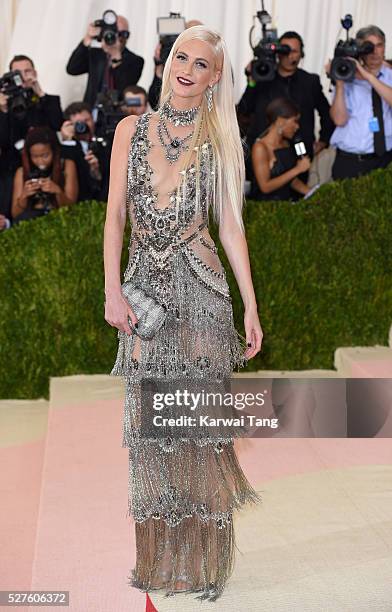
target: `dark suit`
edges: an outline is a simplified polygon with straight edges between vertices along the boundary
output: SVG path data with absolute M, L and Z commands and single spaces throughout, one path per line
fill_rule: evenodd
M 79 186 L 78 201 L 93 199 L 107 201 L 109 182 L 110 156 L 110 150 L 101 147 L 95 155 L 98 159 L 102 177 L 102 179 L 98 180 L 92 177 L 90 173 L 90 167 L 84 156 L 85 156 L 82 146 L 77 140 L 71 145 L 61 145 L 62 153 L 61 154 L 64 159 L 69 159 L 73 160 L 76 166 Z
M 298 68 L 293 75 L 284 78 L 277 72 L 275 77 L 272 81 L 264 82 L 258 82 L 254 88 L 247 87 L 237 107 L 239 121 L 245 117 L 250 119 L 250 123 L 247 129 L 246 173 L 249 180 L 254 181 L 254 176 L 251 159 L 251 149 L 254 142 L 267 128 L 266 107 L 273 100 L 279 97 L 289 98 L 299 106 L 300 114 L 299 129 L 309 157 L 313 159 L 313 144 L 315 140 L 314 132 L 315 126 L 315 109 L 320 117 L 320 140 L 328 144 L 335 126 L 332 121 L 329 114 L 329 104 L 323 92 L 319 76 Z M 307 183 L 308 173 L 304 173 L 297 177 Z M 298 194 L 293 192 L 293 197 L 298 198 Z
M 329 104 L 322 90 L 319 76 L 298 68 L 291 77 L 282 77 L 278 72 L 272 81 L 257 83 L 254 88 L 247 87 L 238 105 L 237 110 L 239 114 L 252 116 L 247 138 L 250 148 L 255 140 L 267 128 L 267 122 L 265 111 L 268 104 L 273 100 L 279 97 L 287 97 L 293 100 L 298 106 L 301 114 L 300 121 L 300 129 L 308 154 L 312 157 L 313 151 L 315 119 L 314 114 L 316 109 L 319 114 L 321 127 L 320 134 L 320 140 L 328 143 L 335 127 L 329 115 Z
M 71 75 L 78 75 L 88 73 L 88 80 L 86 89 L 83 100 L 93 106 L 95 105 L 97 94 L 102 91 L 107 63 L 107 56 L 103 49 L 85 46 L 82 41 L 73 52 L 66 67 L 67 73 Z M 144 59 L 125 48 L 122 50 L 122 62 L 115 68 L 111 68 L 114 82 L 114 89 L 118 90 L 122 92 L 124 88 L 130 85 L 135 85 L 138 81 L 141 75 L 144 63 Z

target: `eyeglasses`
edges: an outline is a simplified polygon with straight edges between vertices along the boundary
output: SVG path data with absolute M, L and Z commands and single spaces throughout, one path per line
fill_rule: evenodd
M 126 40 L 127 39 L 129 38 L 130 34 L 131 33 L 127 30 L 120 30 L 122 31 L 118 31 L 118 36 Z

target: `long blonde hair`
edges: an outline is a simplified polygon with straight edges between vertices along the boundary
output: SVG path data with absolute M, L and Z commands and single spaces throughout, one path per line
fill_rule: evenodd
M 222 218 L 223 207 L 229 205 L 242 232 L 244 232 L 242 213 L 244 201 L 244 187 L 245 173 L 244 156 L 235 109 L 233 85 L 233 76 L 231 64 L 225 42 L 219 33 L 202 25 L 198 25 L 184 30 L 175 41 L 164 67 L 159 105 L 169 100 L 172 93 L 170 82 L 170 74 L 173 57 L 182 43 L 196 39 L 202 40 L 210 44 L 214 53 L 216 63 L 215 67 L 221 71 L 221 78 L 214 87 L 213 94 L 213 110 L 208 111 L 207 100 L 205 94 L 196 121 L 194 131 L 187 154 L 184 157 L 181 170 L 188 170 L 196 147 L 195 167 L 198 179 L 203 152 L 202 145 L 207 141 L 211 142 L 215 169 L 214 192 L 212 207 L 214 219 L 219 223 Z M 197 179 L 196 200 L 197 209 L 200 205 L 199 197 L 200 191 L 200 186 Z M 185 190 L 186 173 L 182 172 L 180 186 Z

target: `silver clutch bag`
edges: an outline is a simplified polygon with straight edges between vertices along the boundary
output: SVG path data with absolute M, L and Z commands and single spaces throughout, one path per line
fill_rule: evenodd
M 160 303 L 154 298 L 150 296 L 142 289 L 134 285 L 132 281 L 126 281 L 121 285 L 122 292 L 124 296 L 137 318 L 137 328 L 133 325 L 130 317 L 128 317 L 129 324 L 133 332 L 137 334 L 142 340 L 150 340 L 162 326 L 167 314 L 167 309 L 165 305 Z

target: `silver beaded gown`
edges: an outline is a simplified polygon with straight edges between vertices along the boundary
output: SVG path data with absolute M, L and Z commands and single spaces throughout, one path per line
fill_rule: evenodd
M 212 151 L 210 142 L 203 144 L 199 178 L 192 163 L 188 170 L 185 192 L 171 187 L 178 184 L 178 162 L 169 164 L 157 137 L 156 113 L 144 113 L 137 121 L 128 159 L 127 208 L 132 228 L 129 246 L 129 258 L 123 281 L 130 279 L 168 305 L 168 314 L 162 327 L 151 340 L 143 341 L 137 336 L 118 331 L 118 351 L 111 375 L 124 377 L 125 391 L 122 446 L 129 448 L 128 514 L 135 520 L 136 564 L 129 577 L 131 585 L 145 592 L 163 588 L 167 596 L 181 591 L 201 593 L 197 598 L 215 600 L 221 595 L 234 564 L 234 545 L 233 512 L 248 502 L 257 502 L 261 499 L 247 480 L 237 460 L 232 437 L 182 440 L 171 437 L 147 440 L 140 435 L 141 401 L 141 381 L 143 377 L 170 380 L 220 380 L 246 364 L 245 343 L 234 327 L 231 299 L 224 269 L 208 229 L 208 210 L 214 195 L 214 172 L 211 168 Z M 182 204 L 176 218 L 175 197 L 180 197 Z M 196 189 L 200 189 L 200 207 L 196 213 Z

